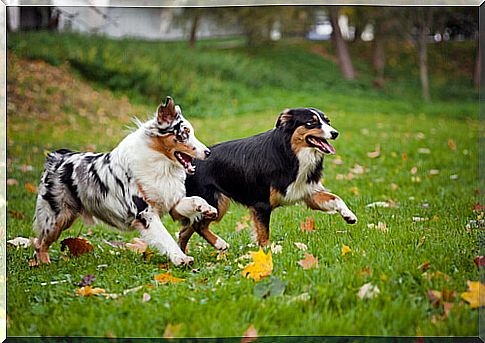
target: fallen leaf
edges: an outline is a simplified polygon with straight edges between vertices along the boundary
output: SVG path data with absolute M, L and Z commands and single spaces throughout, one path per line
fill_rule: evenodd
M 104 239 L 103 238 L 103 242 L 110 246 L 114 248 L 121 248 L 125 247 L 126 243 L 121 241 L 108 241 Z
M 454 174 L 450 176 L 450 179 L 452 180 L 456 180 L 460 177 L 458 175 Z
M 290 303 L 296 301 L 301 301 L 305 302 L 311 299 L 311 296 L 306 292 L 303 293 L 297 296 L 290 298 L 289 301 Z
M 277 244 L 273 242 L 270 247 L 272 253 L 275 254 L 281 253 L 282 249 L 282 246 Z
M 342 256 L 344 256 L 349 253 L 353 253 L 352 252 L 351 248 L 343 243 L 342 244 L 342 253 L 341 251 Z
M 484 266 L 485 266 L 485 256 L 478 256 L 473 260 L 475 264 L 476 264 L 478 268 L 480 268 Z
M 96 277 L 95 276 L 91 274 L 86 274 L 78 284 L 78 286 L 82 287 L 87 286 L 91 284 L 95 281 Z
M 29 172 L 33 170 L 33 167 L 30 165 L 23 164 L 22 166 L 21 164 L 20 170 L 24 173 Z
M 294 245 L 299 249 L 305 251 L 308 249 L 307 245 L 303 243 L 299 242 L 295 242 Z
M 173 324 L 169 323 L 165 328 L 164 332 L 163 337 L 167 339 L 172 339 L 176 337 L 179 333 L 180 330 L 182 326 L 182 324 Z
M 133 238 L 130 242 L 125 244 L 126 248 L 133 251 L 137 253 L 143 254 L 147 249 L 148 245 L 146 242 L 139 238 Z
M 22 219 L 26 216 L 20 211 L 9 210 L 8 212 L 11 217 L 18 219 Z
M 33 239 L 31 238 L 17 237 L 13 239 L 7 241 L 7 243 L 12 245 L 18 248 L 18 247 L 27 248 L 33 245 Z
M 344 180 L 345 178 L 346 177 L 342 174 L 336 174 L 336 180 Z
M 357 273 L 358 276 L 363 277 L 368 277 L 372 276 L 372 271 L 370 267 L 365 267 Z
M 76 290 L 76 294 L 80 296 L 87 297 L 95 295 L 99 295 L 105 293 L 105 289 L 99 288 L 93 288 L 90 286 L 85 286 Z
M 440 304 L 441 296 L 441 292 L 440 292 L 436 290 L 428 290 L 426 294 L 430 302 L 433 307 L 438 307 Z
M 355 164 L 353 168 L 350 169 L 351 172 L 355 174 L 364 174 L 365 172 L 365 167 L 361 165 L 357 164 Z
M 77 237 L 75 238 L 67 238 L 61 241 L 61 251 L 64 251 L 66 247 L 67 246 L 69 250 L 70 254 L 76 257 L 90 252 L 94 249 L 93 248 L 92 244 L 86 239 L 81 237 Z
M 306 232 L 310 232 L 315 230 L 314 223 L 314 219 L 309 217 L 307 217 L 305 221 L 300 223 L 301 230 Z
M 419 270 L 423 272 L 427 271 L 430 267 L 430 262 L 428 261 L 426 261 L 424 262 L 416 268 Z
M 143 253 L 143 257 L 145 260 L 145 261 L 149 262 L 151 258 L 155 253 L 155 251 L 150 249 L 148 246 L 145 251 Z
M 442 291 L 441 296 L 443 301 L 450 302 L 454 301 L 457 295 L 457 294 L 455 291 L 446 289 L 447 288 L 443 288 Z
M 379 230 L 380 230 L 385 233 L 389 231 L 388 230 L 387 224 L 379 221 L 377 224 L 371 223 L 366 226 L 369 228 L 375 228 Z
M 471 308 L 476 308 L 480 307 L 485 306 L 485 285 L 477 281 L 467 281 L 468 291 L 461 293 L 461 298 L 469 303 Z
M 27 191 L 31 193 L 37 193 L 37 187 L 31 183 L 25 183 L 25 185 L 24 186 Z
M 361 287 L 360 288 L 357 294 L 357 296 L 361 299 L 371 299 L 377 296 L 380 292 L 379 287 L 375 286 L 370 283 L 366 283 Z
M 360 193 L 360 192 L 358 188 L 354 186 L 355 187 L 351 187 L 350 189 L 351 190 L 349 191 L 355 195 L 359 195 Z
M 428 148 L 419 148 L 418 151 L 418 153 L 423 154 L 430 154 L 431 152 L 432 151 Z
M 303 269 L 308 270 L 313 268 L 318 269 L 318 258 L 315 258 L 312 254 L 306 253 L 305 254 L 305 259 L 298 261 L 298 263 Z
M 338 165 L 342 165 L 344 163 L 342 159 L 339 157 L 335 158 L 337 159 L 331 160 L 331 161 L 333 164 Z
M 18 181 L 16 179 L 10 178 L 6 181 L 7 186 L 18 186 Z
M 143 295 L 142 300 L 144 302 L 148 302 L 151 298 L 150 294 L 149 294 L 145 292 Z
M 170 274 L 170 272 L 165 273 L 167 274 L 162 273 L 154 276 L 155 281 L 158 281 L 156 282 L 162 284 L 166 284 L 168 283 L 173 284 L 181 282 L 185 280 L 185 279 L 174 277 Z
M 414 175 L 417 173 L 417 166 L 416 168 L 415 166 L 411 168 L 410 172 L 413 176 Z
M 438 175 L 440 171 L 437 169 L 431 169 L 430 171 L 429 169 L 429 174 L 432 175 Z
M 457 147 L 455 141 L 453 139 L 449 138 L 448 141 L 448 145 L 449 149 L 454 150 L 456 150 Z
M 483 211 L 485 210 L 485 206 L 483 205 L 479 205 L 481 204 L 477 202 L 477 203 L 474 204 L 473 209 L 474 212 L 478 212 Z
M 241 343 L 248 343 L 256 341 L 256 340 L 258 336 L 257 331 L 252 323 L 245 331 L 241 340 Z
M 402 160 L 405 161 L 407 160 L 407 154 L 406 153 L 402 153 Z
M 394 191 L 398 189 L 399 187 L 397 184 L 393 183 L 391 183 L 391 190 Z
M 251 278 L 257 282 L 271 274 L 273 269 L 273 265 L 272 258 L 270 250 L 266 255 L 261 247 L 258 252 L 250 252 L 253 262 L 250 263 L 243 269 L 242 274 L 247 277 Z
M 372 159 L 376 158 L 380 156 L 380 145 L 377 145 L 375 151 L 371 152 L 369 152 L 368 151 L 367 156 Z
M 237 222 L 236 225 L 235 231 L 238 232 L 239 232 L 244 229 L 249 227 L 247 223 L 245 222 Z

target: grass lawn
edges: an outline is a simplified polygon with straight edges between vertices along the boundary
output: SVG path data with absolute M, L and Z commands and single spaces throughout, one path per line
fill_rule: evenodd
M 137 233 L 123 233 L 103 226 L 87 227 L 79 221 L 51 247 L 52 264 L 34 268 L 28 266 L 34 250 L 11 247 L 7 250 L 8 336 L 67 336 L 160 337 L 171 333 L 178 337 L 217 337 L 240 336 L 252 323 L 260 336 L 285 335 L 472 336 L 478 335 L 478 312 L 459 297 L 467 288 L 467 280 L 478 281 L 480 274 L 474 262 L 483 234 L 478 226 L 468 224 L 484 214 L 473 210 L 475 203 L 480 201 L 478 171 L 478 140 L 482 129 L 477 116 L 478 108 L 472 98 L 463 102 L 439 100 L 427 105 L 415 100 L 410 89 L 407 97 L 384 95 L 355 84 L 324 85 L 315 90 L 306 84 L 301 90 L 277 86 L 279 79 L 257 86 L 249 79 L 241 83 L 240 102 L 235 103 L 239 93 L 208 94 L 207 104 L 176 88 L 173 95 L 192 123 L 200 140 L 207 144 L 248 136 L 273 128 L 278 112 L 289 106 L 315 106 L 325 111 L 341 134 L 335 145 L 338 155 L 326 157 L 324 185 L 344 199 L 360 220 L 355 226 L 348 226 L 341 218 L 311 211 L 299 205 L 277 209 L 271 218 L 271 241 L 281 246 L 281 252 L 272 254 L 274 266 L 272 275 L 285 283 L 284 294 L 262 298 L 255 294 L 255 282 L 242 276 L 241 267 L 251 262 L 243 256 L 258 249 L 252 242 L 250 228 L 235 230 L 248 213 L 246 208 L 233 204 L 224 219 L 212 228 L 232 246 L 225 255 L 219 255 L 201 238 L 194 236 L 188 248 L 196 263 L 189 268 L 175 268 L 157 253 L 149 258 L 129 250 L 111 247 L 105 241 L 130 241 Z M 36 36 L 9 38 L 8 91 L 8 178 L 14 180 L 8 188 L 7 238 L 34 236 L 31 227 L 36 195 L 24 186 L 29 183 L 37 185 L 42 171 L 45 152 L 63 147 L 79 150 L 109 151 L 125 136 L 133 115 L 145 118 L 154 111 L 157 101 L 136 96 L 116 86 L 113 94 L 102 80 L 85 81 L 86 74 L 65 64 L 27 60 L 27 53 L 18 47 Z M 76 295 L 77 284 L 88 273 L 97 277 L 92 285 L 119 294 L 138 286 L 151 285 L 110 300 L 102 296 L 84 297 Z M 60 239 L 79 236 L 87 238 L 95 247 L 91 253 L 76 258 L 60 251 Z M 250 56 L 236 49 L 230 52 L 255 75 L 268 63 L 269 51 L 263 51 Z M 186 64 L 187 74 L 206 91 L 195 67 L 218 65 L 215 55 L 228 56 L 225 52 L 208 52 L 196 66 Z M 318 55 L 301 52 L 304 64 L 316 63 L 323 68 L 310 82 L 325 74 L 334 75 L 336 67 Z M 308 245 L 307 252 L 318 258 L 318 269 L 304 270 L 298 263 L 306 254 L 296 246 L 298 242 Z M 211 75 L 210 83 L 230 93 L 237 88 L 237 78 L 230 82 L 222 75 Z M 444 298 L 452 309 L 444 315 L 443 300 L 435 308 L 426 295 L 431 289 L 450 294 Z M 366 282 L 377 286 L 381 292 L 372 299 L 361 299 L 356 295 Z M 168 271 L 184 281 L 175 284 L 155 285 L 154 276 Z M 308 217 L 314 218 L 316 231 L 302 232 L 299 224 Z M 287 62 L 276 47 L 275 69 L 282 73 Z M 286 72 L 288 80 L 299 79 L 295 61 Z M 173 235 L 179 225 L 166 216 L 162 220 Z M 388 202 L 393 206 L 386 208 L 366 206 L 375 202 Z M 76 49 L 64 42 L 61 46 L 66 56 Z M 136 41 L 127 45 L 125 58 L 129 58 Z M 364 65 L 360 71 L 363 80 L 370 79 Z M 380 157 L 367 157 L 378 145 Z M 353 251 L 342 257 L 343 244 Z M 112 50 L 117 43 L 109 41 L 104 48 Z M 143 301 L 144 292 L 150 295 L 150 301 Z

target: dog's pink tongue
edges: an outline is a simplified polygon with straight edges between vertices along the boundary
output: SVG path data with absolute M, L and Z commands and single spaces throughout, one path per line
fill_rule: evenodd
M 326 141 L 322 141 L 321 143 L 327 150 L 331 154 L 335 154 L 336 152 L 335 148 L 329 143 Z

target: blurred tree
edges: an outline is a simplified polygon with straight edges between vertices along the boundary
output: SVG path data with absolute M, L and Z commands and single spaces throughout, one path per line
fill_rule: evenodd
M 355 79 L 355 71 L 352 62 L 349 50 L 347 44 L 342 35 L 340 27 L 338 23 L 340 12 L 340 7 L 336 6 L 332 6 L 327 8 L 329 16 L 333 31 L 331 36 L 333 44 L 335 48 L 341 71 L 345 79 L 350 80 Z

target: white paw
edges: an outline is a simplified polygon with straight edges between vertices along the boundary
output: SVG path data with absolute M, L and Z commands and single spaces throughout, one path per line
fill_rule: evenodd
M 229 249 L 230 247 L 230 245 L 220 238 L 217 238 L 216 243 L 215 241 L 214 247 L 218 250 L 222 250 L 224 251 Z
M 185 255 L 175 255 L 177 256 L 173 256 L 170 258 L 171 260 L 175 266 L 186 265 L 193 263 L 194 259 L 193 257 Z
M 341 212 L 341 214 L 343 218 L 347 223 L 351 224 L 355 224 L 357 221 L 358 220 L 354 213 L 347 209 L 347 210 Z
M 212 206 L 208 204 L 202 204 L 204 205 L 199 205 L 197 208 L 197 212 L 201 213 L 203 215 L 204 219 L 216 219 L 218 215 L 218 213 L 217 209 Z

